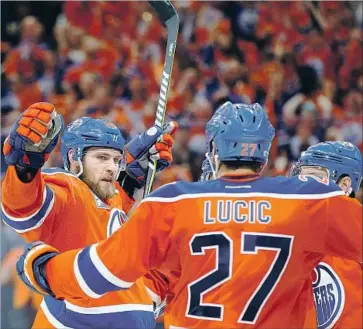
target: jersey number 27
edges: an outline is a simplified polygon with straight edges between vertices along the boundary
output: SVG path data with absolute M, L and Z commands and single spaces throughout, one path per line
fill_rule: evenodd
M 223 232 L 212 232 L 208 233 L 195 234 L 190 241 L 190 247 L 191 255 L 204 255 L 206 249 L 216 249 L 216 268 L 188 285 L 188 304 L 185 316 L 200 319 L 219 321 L 223 321 L 224 306 L 220 304 L 207 304 L 202 302 L 203 295 L 212 290 L 220 286 L 227 281 L 231 279 L 232 274 L 233 241 L 228 235 Z M 241 254 L 256 254 L 261 250 L 271 250 L 277 253 L 269 269 L 261 282 L 247 302 L 242 311 L 239 318 L 238 323 L 242 323 L 255 324 L 262 309 L 281 277 L 287 266 L 291 253 L 293 241 L 293 236 L 287 235 L 273 234 L 250 232 L 242 232 L 241 239 Z

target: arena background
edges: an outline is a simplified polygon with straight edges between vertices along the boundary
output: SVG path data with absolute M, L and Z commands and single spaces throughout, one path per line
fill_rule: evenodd
M 363 60 L 362 3 L 353 1 L 299 2 L 221 2 L 185 1 L 173 1 L 180 15 L 181 23 L 167 112 L 169 119 L 177 120 L 180 128 L 175 137 L 174 165 L 157 177 L 155 187 L 174 180 L 198 180 L 205 151 L 204 126 L 219 105 L 226 101 L 263 104 L 277 131 L 271 158 L 264 175 L 285 175 L 291 164 L 307 146 L 326 140 L 344 140 L 357 144 L 362 151 Z M 153 124 L 164 57 L 166 33 L 147 2 L 94 2 L 80 1 L 14 2 L 1 1 L 1 145 L 19 114 L 35 101 L 47 101 L 53 103 L 68 123 L 82 115 L 108 119 L 114 122 L 128 139 Z M 15 233 L 1 223 L 1 328 L 30 328 L 40 298 L 29 290 L 16 278 L 14 265 L 24 243 Z M 47 166 L 62 166 L 58 149 L 48 161 Z M 3 178 L 7 166 L 1 156 L 1 173 Z M 362 202 L 362 192 L 358 196 Z

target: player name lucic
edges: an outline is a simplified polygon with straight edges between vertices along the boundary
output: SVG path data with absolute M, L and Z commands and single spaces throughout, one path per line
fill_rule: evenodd
M 210 200 L 204 202 L 204 224 L 224 223 L 228 223 L 231 221 L 238 223 L 253 223 L 268 224 L 271 220 L 271 202 L 264 200 L 259 201 L 251 200 Z

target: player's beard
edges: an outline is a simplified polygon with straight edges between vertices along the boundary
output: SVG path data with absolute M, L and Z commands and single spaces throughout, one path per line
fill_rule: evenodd
M 116 191 L 116 188 L 113 182 L 108 183 L 104 181 L 100 181 L 96 182 L 92 179 L 92 175 L 84 168 L 84 170 L 81 176 L 80 175 L 80 179 L 88 185 L 94 194 L 100 198 L 101 200 L 105 201 L 111 198 L 115 195 Z

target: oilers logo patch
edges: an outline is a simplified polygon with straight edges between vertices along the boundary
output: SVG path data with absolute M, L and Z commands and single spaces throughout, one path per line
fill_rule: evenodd
M 322 262 L 314 270 L 315 278 L 313 282 L 313 292 L 317 315 L 318 329 L 330 329 L 336 324 L 343 310 L 345 301 L 345 293 L 343 284 L 334 270 L 327 264 Z
M 108 224 L 107 227 L 107 238 L 109 237 L 125 223 L 128 221 L 128 217 L 127 216 L 122 210 L 115 208 L 114 207 L 111 211 Z

